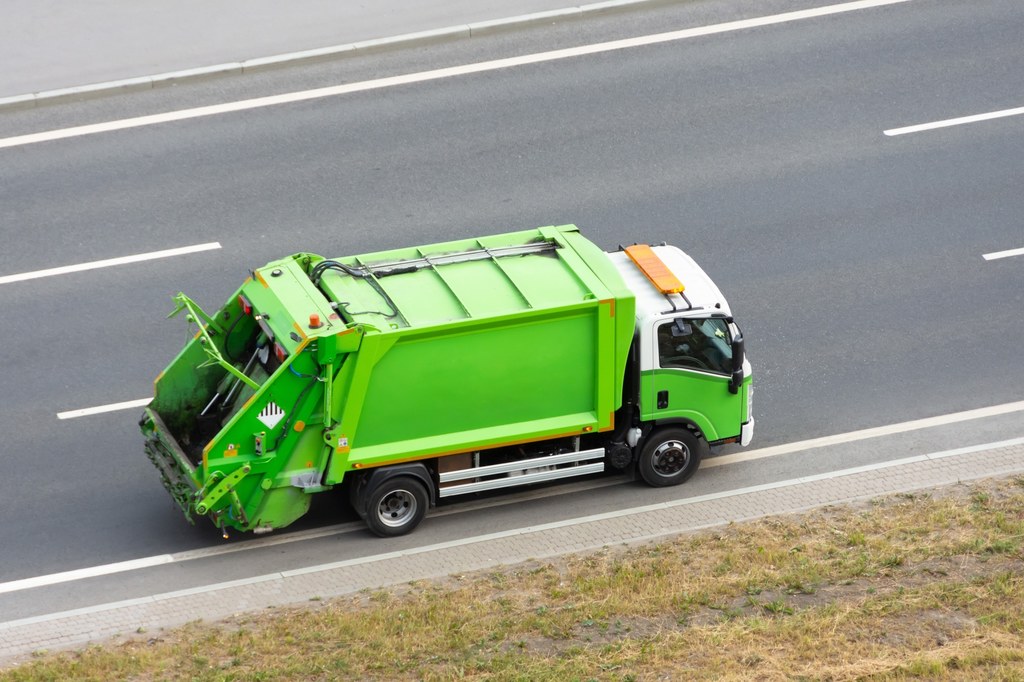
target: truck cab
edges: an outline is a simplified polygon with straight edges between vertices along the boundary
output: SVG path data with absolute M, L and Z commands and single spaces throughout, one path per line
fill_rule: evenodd
M 696 262 L 678 247 L 667 245 L 650 247 L 639 245 L 608 254 L 631 291 L 635 293 L 640 367 L 639 417 L 642 422 L 654 425 L 684 424 L 698 431 L 710 445 L 733 441 L 747 446 L 752 439 L 754 422 L 751 412 L 751 366 L 745 352 L 742 335 L 732 316 L 728 302 L 714 282 Z

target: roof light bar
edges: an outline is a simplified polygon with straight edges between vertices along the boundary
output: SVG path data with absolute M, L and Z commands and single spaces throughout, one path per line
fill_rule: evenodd
M 657 289 L 663 294 L 674 294 L 682 293 L 685 288 L 683 284 L 671 271 L 652 249 L 649 245 L 639 244 L 624 248 L 625 252 Z

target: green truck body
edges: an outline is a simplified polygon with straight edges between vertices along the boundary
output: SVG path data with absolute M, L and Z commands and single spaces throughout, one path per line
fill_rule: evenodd
M 659 374 L 683 374 L 683 370 L 642 368 L 640 339 L 646 336 L 638 306 L 651 292 L 639 295 L 622 274 L 623 265 L 584 238 L 572 225 L 333 259 L 300 252 L 256 270 L 215 314 L 209 315 L 182 293 L 175 300 L 199 331 L 155 381 L 155 395 L 140 421 L 147 453 L 160 472 L 165 486 L 189 518 L 208 515 L 218 528 L 263 531 L 285 527 L 307 512 L 314 493 L 346 485 L 353 505 L 375 533 L 385 536 L 409 532 L 438 498 L 633 467 L 653 485 L 675 484 L 691 476 L 709 442 L 741 438 L 749 417 L 750 371 L 744 368 L 738 329 L 714 353 L 738 354 L 725 375 L 694 368 L 676 394 L 699 392 L 672 405 L 683 412 L 658 415 Z M 719 311 L 718 326 L 733 325 Z

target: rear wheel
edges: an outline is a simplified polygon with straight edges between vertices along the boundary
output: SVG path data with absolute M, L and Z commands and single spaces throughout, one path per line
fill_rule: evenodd
M 656 487 L 666 487 L 683 483 L 696 471 L 707 448 L 706 442 L 684 427 L 666 427 L 655 432 L 647 439 L 640 454 L 638 466 L 642 478 L 647 484 Z
M 383 537 L 393 537 L 407 534 L 416 528 L 425 515 L 429 503 L 427 491 L 423 484 L 411 477 L 399 476 L 384 481 L 367 496 L 366 521 L 370 530 L 377 535 Z

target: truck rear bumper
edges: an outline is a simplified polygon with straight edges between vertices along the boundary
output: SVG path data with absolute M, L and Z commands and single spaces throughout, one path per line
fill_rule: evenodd
M 195 481 L 195 469 L 180 446 L 170 433 L 160 417 L 154 410 L 147 408 L 139 423 L 145 438 L 145 452 L 160 473 L 164 486 L 181 509 L 189 522 L 193 523 L 194 503 L 197 498 L 198 487 Z

